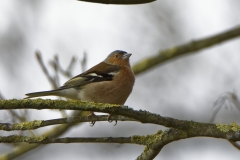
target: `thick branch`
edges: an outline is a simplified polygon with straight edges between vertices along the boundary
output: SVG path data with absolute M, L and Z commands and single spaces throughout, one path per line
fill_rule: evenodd
M 159 140 L 152 143 L 146 146 L 144 150 L 141 154 L 141 155 L 137 157 L 137 160 L 151 160 L 155 158 L 159 153 L 163 147 L 169 143 L 182 139 L 188 138 L 187 135 L 187 133 L 176 129 L 170 129 L 163 132 L 159 131 L 158 130 L 158 134 L 161 138 Z
M 189 52 L 194 52 L 220 43 L 236 37 L 239 36 L 240 36 L 240 26 L 236 27 L 223 33 L 217 34 L 217 35 L 198 40 L 195 40 L 189 43 L 161 51 L 158 52 L 158 54 L 151 57 L 149 57 L 139 62 L 133 66 L 133 70 L 135 74 L 143 73 L 145 71 L 165 61 L 172 59 L 181 55 L 185 55 L 191 53 Z
M 141 160 L 148 160 L 155 158 L 162 148 L 169 143 L 182 139 L 184 139 L 194 137 L 200 137 L 197 131 L 194 136 L 191 131 L 187 130 L 183 131 L 184 130 L 170 129 L 163 132 L 159 130 L 156 134 L 144 136 L 119 137 L 98 137 L 86 138 L 82 137 L 64 138 L 51 138 L 44 136 L 36 137 L 32 137 L 13 135 L 4 137 L 4 136 L 0 137 L 0 143 L 19 143 L 23 142 L 32 143 L 44 144 L 51 143 L 122 143 L 144 145 L 146 146 L 144 152 L 136 159 Z M 239 131 L 235 131 L 235 132 L 230 131 L 227 132 L 219 131 L 224 133 L 222 138 L 215 135 L 210 136 L 208 137 L 219 138 L 228 139 L 232 137 L 235 137 L 235 141 L 239 141 L 240 140 L 240 136 Z M 232 126 L 234 126 L 233 123 Z
M 161 125 L 181 130 L 187 132 L 188 137 L 201 136 L 220 138 L 224 138 L 230 140 L 234 142 L 239 140 L 240 127 L 233 123 L 230 125 L 217 125 L 213 124 L 196 122 L 184 120 L 178 120 L 173 118 L 165 117 L 160 116 L 160 115 L 141 110 L 137 111 L 127 107 L 128 106 L 123 106 L 108 104 L 88 102 L 83 102 L 76 100 L 71 100 L 67 101 L 61 100 L 47 100 L 37 99 L 31 100 L 0 100 L 0 110 L 7 109 L 56 109 L 79 110 L 88 111 L 103 112 L 130 117 L 139 121 L 143 123 L 149 123 Z M 226 133 L 229 135 L 226 137 Z

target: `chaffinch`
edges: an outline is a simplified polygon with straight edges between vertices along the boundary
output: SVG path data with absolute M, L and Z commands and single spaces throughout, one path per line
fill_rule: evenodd
M 44 91 L 40 92 L 28 93 L 26 98 L 30 98 L 44 96 L 59 96 L 67 98 L 80 100 L 99 103 L 106 103 L 123 105 L 132 91 L 135 80 L 135 77 L 129 62 L 129 58 L 132 54 L 128 53 L 124 51 L 116 50 L 109 54 L 107 58 L 103 61 L 86 71 L 81 74 L 76 76 L 69 80 L 62 86 L 56 90 Z M 92 111 L 90 115 L 94 115 Z M 92 122 L 93 126 L 95 122 Z

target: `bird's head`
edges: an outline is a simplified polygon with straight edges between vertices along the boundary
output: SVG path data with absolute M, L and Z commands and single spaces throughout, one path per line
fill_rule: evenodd
M 117 51 L 114 51 L 108 55 L 108 57 L 103 61 L 106 63 L 114 65 L 130 65 L 129 62 L 129 57 L 133 54 L 128 53 L 124 51 L 119 50 L 115 50 Z

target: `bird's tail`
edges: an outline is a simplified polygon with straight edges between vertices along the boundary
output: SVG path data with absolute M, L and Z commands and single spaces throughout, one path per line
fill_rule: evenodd
M 48 91 L 36 92 L 24 94 L 27 96 L 29 96 L 23 99 L 26 99 L 35 97 L 48 96 L 57 96 L 59 94 L 59 90 L 49 90 L 51 91 Z

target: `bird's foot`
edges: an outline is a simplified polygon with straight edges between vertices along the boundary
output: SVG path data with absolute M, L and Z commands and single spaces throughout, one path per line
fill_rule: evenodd
M 114 121 L 109 119 L 112 117 L 111 116 L 111 114 L 109 114 L 107 118 L 108 122 L 111 123 Z M 117 124 L 117 120 L 115 120 L 115 122 L 114 126 L 118 125 Z
M 97 116 L 93 113 L 95 112 L 90 112 L 91 113 L 87 116 L 87 120 L 89 117 Z M 92 128 L 95 124 L 97 122 L 95 121 L 90 121 L 89 123 Z

